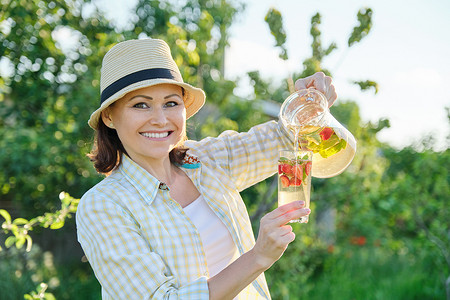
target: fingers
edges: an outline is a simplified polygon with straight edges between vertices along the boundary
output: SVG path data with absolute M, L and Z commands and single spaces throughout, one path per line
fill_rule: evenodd
M 279 259 L 286 249 L 289 244 L 294 241 L 295 235 L 290 225 L 285 224 L 291 220 L 296 219 L 309 214 L 309 209 L 304 208 L 304 201 L 296 201 L 279 207 L 273 211 L 267 214 L 261 219 L 258 237 L 253 249 L 258 257 L 259 261 L 265 266 L 270 267 L 273 263 Z
M 325 94 L 326 99 L 327 97 L 328 103 L 328 107 L 331 107 L 336 100 L 337 98 L 337 92 L 336 94 L 334 85 L 330 85 L 326 93 Z
M 306 216 L 310 214 L 311 210 L 308 208 L 304 208 L 300 209 L 292 210 L 280 216 L 273 220 L 276 226 L 286 225 L 289 221 L 296 220 L 304 216 Z
M 295 240 L 295 234 L 292 229 L 292 227 L 288 225 L 284 225 L 284 226 L 279 227 L 274 230 L 269 234 L 268 239 L 270 239 L 272 244 L 276 246 L 278 248 L 283 249 L 283 252 L 286 249 L 287 245 Z
M 325 79 L 325 77 L 329 77 L 322 72 L 318 72 L 308 77 L 298 79 L 295 83 L 295 88 L 298 90 L 302 89 L 306 89 L 312 87 L 324 93 L 323 86 Z
M 280 206 L 271 212 L 267 214 L 268 217 L 269 215 L 271 219 L 274 219 L 280 216 L 285 214 L 290 211 L 299 209 L 304 207 L 305 202 L 303 201 L 294 201 L 287 204 Z
M 295 88 L 298 90 L 310 88 L 314 88 L 324 94 L 328 101 L 328 105 L 329 107 L 334 103 L 337 98 L 337 94 L 336 94 L 334 85 L 332 83 L 332 79 L 330 76 L 326 76 L 323 72 L 318 72 L 313 75 L 309 76 L 305 78 L 298 79 L 295 83 Z
M 281 243 L 286 244 L 286 245 L 290 243 L 295 240 L 295 234 L 293 231 L 292 227 L 288 225 L 286 225 L 280 227 L 281 231 L 280 233 L 281 239 Z
M 263 248 L 267 250 L 271 248 L 277 252 L 281 251 L 282 252 L 285 250 L 288 244 L 295 240 L 295 235 L 291 226 L 287 225 L 276 227 L 269 226 L 265 226 L 261 227 L 257 242 L 258 243 L 262 242 L 265 246 Z M 278 257 L 277 253 L 274 257 Z
M 287 245 L 294 241 L 295 239 L 295 233 L 293 232 L 291 232 L 285 235 L 281 238 L 281 242 Z
M 275 226 L 279 226 L 284 225 L 290 221 L 294 220 L 307 215 L 311 212 L 309 208 L 304 208 L 304 201 L 296 201 L 280 206 L 262 218 L 267 219 L 263 221 L 273 222 Z

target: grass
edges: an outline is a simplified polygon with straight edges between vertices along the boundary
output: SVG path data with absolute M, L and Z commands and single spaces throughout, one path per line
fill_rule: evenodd
M 394 254 L 391 250 L 376 247 L 348 245 L 344 248 L 337 247 L 333 253 L 326 253 L 318 257 L 308 255 L 305 262 L 317 261 L 316 268 L 310 274 L 307 268 L 300 268 L 301 261 L 297 268 L 293 268 L 294 261 L 285 261 L 288 265 L 280 265 L 269 271 L 268 282 L 271 287 L 271 293 L 274 300 L 295 300 L 299 299 L 318 300 L 386 300 L 445 299 L 444 277 L 448 274 L 444 265 L 438 266 L 435 258 L 430 258 L 431 254 L 425 254 L 421 255 L 413 253 Z M 25 254 L 21 252 L 9 251 L 11 255 L 0 254 L 0 281 L 1 299 L 23 299 L 23 295 L 35 289 L 38 283 L 43 281 L 51 284 L 53 278 L 57 278 L 57 284 L 48 289 L 58 300 L 69 299 L 97 300 L 101 298 L 100 291 L 100 286 L 87 263 L 71 265 L 53 265 L 49 264 L 50 259 L 38 251 L 34 254 Z M 289 253 L 299 258 L 301 253 Z M 35 275 L 39 275 L 37 280 L 32 280 Z M 18 276 L 19 269 L 22 275 Z
M 434 267 L 431 259 L 417 257 L 411 254 L 398 255 L 380 248 L 373 248 L 355 247 L 343 253 L 334 254 L 326 259 L 322 272 L 307 281 L 308 287 L 303 290 L 308 291 L 298 299 L 318 300 L 329 299 L 344 300 L 361 299 L 370 300 L 393 299 L 397 300 L 432 299 L 445 299 L 445 289 L 443 284 L 442 275 L 443 268 Z

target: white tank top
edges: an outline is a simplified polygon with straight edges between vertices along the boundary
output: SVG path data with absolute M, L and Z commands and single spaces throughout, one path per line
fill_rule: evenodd
M 196 227 L 200 235 L 204 249 L 210 277 L 212 277 L 225 268 L 239 256 L 237 248 L 232 239 L 231 235 L 223 223 L 208 205 L 202 195 L 187 206 L 183 208 L 185 214 L 189 217 Z

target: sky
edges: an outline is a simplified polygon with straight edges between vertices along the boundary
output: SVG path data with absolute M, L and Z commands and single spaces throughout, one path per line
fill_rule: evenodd
M 239 79 L 239 85 L 234 93 L 245 97 L 250 95 L 249 82 L 245 78 L 245 72 L 259 70 L 263 78 L 276 82 L 295 72 L 299 73 L 303 70 L 302 61 L 311 55 L 310 46 L 312 39 L 309 33 L 311 17 L 316 13 L 320 12 L 322 22 L 320 26 L 324 48 L 334 41 L 339 48 L 323 61 L 323 66 L 331 72 L 338 97 L 337 103 L 349 100 L 357 102 L 364 123 L 377 121 L 382 118 L 390 119 L 391 127 L 380 132 L 378 138 L 396 148 L 400 148 L 418 143 L 426 135 L 432 135 L 437 141 L 437 151 L 447 147 L 446 137 L 450 134 L 445 107 L 450 107 L 450 20 L 450 0 L 412 0 L 408 1 L 392 0 L 318 0 L 312 1 L 290 0 L 246 0 L 246 11 L 239 14 L 230 31 L 229 47 L 226 51 L 225 66 L 225 76 L 232 80 Z M 281 12 L 287 36 L 288 61 L 282 61 L 278 56 L 279 50 L 274 47 L 275 42 L 264 19 L 267 12 L 272 6 Z M 356 16 L 358 11 L 366 6 L 373 10 L 373 23 L 371 33 L 360 42 L 348 49 L 347 42 L 354 26 L 358 25 Z M 136 1 L 118 0 L 96 0 L 110 9 L 109 16 L 115 18 L 126 18 Z M 351 82 L 356 80 L 373 80 L 379 84 L 379 91 L 376 95 L 371 91 L 363 92 Z
M 324 67 L 331 71 L 338 96 L 337 102 L 348 100 L 357 102 L 364 122 L 376 122 L 381 118 L 389 118 L 391 127 L 378 133 L 378 139 L 395 147 L 400 148 L 418 143 L 423 136 L 431 134 L 437 141 L 437 150 L 443 149 L 446 144 L 446 137 L 450 134 L 445 107 L 450 107 L 450 0 L 413 0 L 409 1 L 367 0 L 325 0 L 309 1 L 287 0 L 250 0 L 244 13 L 240 15 L 231 29 L 230 47 L 227 52 L 226 61 L 226 76 L 231 79 L 241 77 L 244 72 L 258 69 L 263 77 L 276 81 L 291 73 L 302 71 L 302 61 L 311 55 L 310 46 L 312 39 L 309 33 L 311 17 L 319 11 L 322 22 L 320 26 L 324 48 L 334 41 L 339 48 L 323 61 Z M 274 47 L 275 42 L 263 17 L 272 6 L 281 12 L 287 36 L 287 45 L 289 60 L 285 62 L 278 58 L 279 50 Z M 357 23 L 357 12 L 363 7 L 370 7 L 373 11 L 373 23 L 371 32 L 359 43 L 348 49 L 347 40 Z M 379 85 L 379 91 L 376 95 L 371 91 L 363 92 L 350 81 L 367 79 L 376 81 Z M 243 95 L 248 94 L 248 82 L 241 80 L 241 87 L 235 92 Z

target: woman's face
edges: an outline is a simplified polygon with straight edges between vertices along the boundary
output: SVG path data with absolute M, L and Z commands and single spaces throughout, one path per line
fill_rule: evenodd
M 102 120 L 110 128 L 112 123 L 126 151 L 131 158 L 138 163 L 142 163 L 149 162 L 153 160 L 160 160 L 168 158 L 169 152 L 184 138 L 186 129 L 186 110 L 184 104 L 182 93 L 182 88 L 176 85 L 166 84 L 162 84 L 154 86 L 147 87 L 130 92 L 122 98 L 114 103 L 102 113 Z

